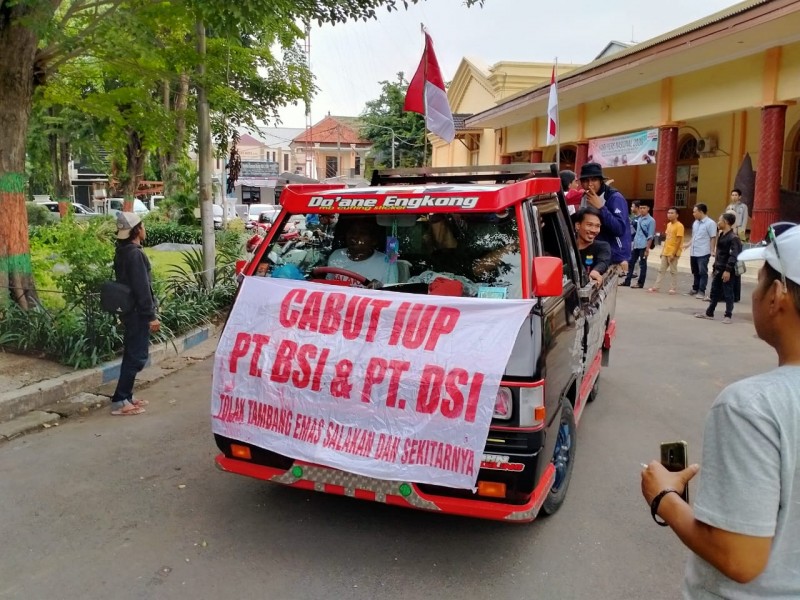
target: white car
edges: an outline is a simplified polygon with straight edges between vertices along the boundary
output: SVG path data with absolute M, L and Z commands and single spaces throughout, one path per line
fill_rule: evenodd
M 86 221 L 92 218 L 101 216 L 101 214 L 93 211 L 79 203 L 71 203 L 73 213 L 75 221 Z M 60 220 L 60 216 L 58 202 L 50 201 L 46 202 L 38 202 L 37 204 L 46 208 L 51 212 L 50 216 L 52 220 Z
M 248 210 L 247 221 L 258 221 L 262 213 L 267 213 L 269 216 L 270 222 L 274 222 L 275 219 L 280 212 L 282 207 L 280 205 L 264 204 L 249 204 Z
M 125 199 L 123 198 L 109 198 L 105 200 L 107 208 L 108 214 L 115 216 L 119 212 L 123 210 Z M 141 218 L 148 214 L 150 211 L 141 199 L 133 199 L 133 212 Z
M 222 229 L 223 225 L 223 207 L 217 204 L 212 204 L 214 229 Z M 227 219 L 229 221 L 238 217 L 232 208 L 229 208 Z M 201 217 L 200 214 L 200 208 L 196 207 L 193 212 L 196 219 L 200 222 Z

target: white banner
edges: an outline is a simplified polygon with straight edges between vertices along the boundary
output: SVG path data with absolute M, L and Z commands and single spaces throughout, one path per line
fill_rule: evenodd
M 605 138 L 597 138 L 589 141 L 588 154 L 588 162 L 596 162 L 605 167 L 612 167 L 656 164 L 658 145 L 658 129 L 652 129 Z
M 377 478 L 471 488 L 475 484 L 500 381 L 518 332 L 533 303 L 526 300 L 499 300 L 390 293 L 275 278 L 246 277 L 216 351 L 212 393 L 212 422 L 213 432 L 299 459 Z

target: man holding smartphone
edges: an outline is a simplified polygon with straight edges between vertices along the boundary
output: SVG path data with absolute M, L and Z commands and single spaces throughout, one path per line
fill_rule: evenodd
M 740 253 L 739 261 L 764 260 L 752 298 L 753 319 L 757 335 L 777 351 L 779 368 L 730 385 L 716 398 L 706 422 L 703 447 L 703 474 L 693 508 L 679 496 L 700 468 L 696 464 L 674 474 L 655 460 L 642 470 L 641 490 L 655 520 L 670 527 L 693 553 L 688 560 L 684 584 L 684 597 L 689 599 L 800 598 L 800 226 L 790 225 L 784 228 L 769 227 L 769 244 Z

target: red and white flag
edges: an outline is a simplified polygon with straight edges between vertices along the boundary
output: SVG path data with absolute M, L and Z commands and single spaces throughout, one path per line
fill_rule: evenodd
M 404 105 L 404 111 L 416 112 L 425 115 L 427 129 L 449 143 L 455 139 L 455 129 L 444 83 L 435 53 L 430 35 L 424 30 L 425 40 L 425 47 L 423 55 L 417 70 L 408 87 Z
M 547 145 L 551 145 L 557 141 L 558 137 L 559 120 L 558 119 L 558 105 L 557 90 L 555 76 L 555 65 L 552 70 L 547 113 L 548 117 L 547 132 Z

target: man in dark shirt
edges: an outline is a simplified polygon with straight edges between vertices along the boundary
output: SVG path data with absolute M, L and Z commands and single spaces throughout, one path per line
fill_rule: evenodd
M 709 306 L 705 312 L 694 314 L 696 318 L 713 319 L 716 306 L 720 300 L 724 299 L 726 307 L 722 322 L 729 325 L 732 321 L 732 313 L 734 305 L 736 270 L 737 257 L 742 252 L 742 243 L 733 226 L 736 221 L 736 215 L 729 213 L 724 213 L 718 221 L 719 233 L 716 247 Z
M 114 261 L 114 270 L 117 281 L 130 287 L 134 308 L 120 317 L 124 327 L 123 348 L 123 355 L 118 382 L 112 399 L 112 415 L 125 416 L 142 414 L 147 401 L 133 398 L 133 388 L 136 375 L 146 364 L 149 357 L 149 335 L 160 330 L 160 323 L 156 314 L 157 303 L 152 288 L 150 263 L 141 246 L 146 236 L 145 226 L 135 213 L 119 212 L 117 216 L 117 245 Z
M 600 211 L 593 207 L 587 206 L 576 211 L 572 216 L 572 220 L 576 235 L 577 244 L 580 252 L 582 263 L 591 280 L 598 284 L 602 283 L 603 276 L 611 264 L 611 249 L 609 243 L 595 239 L 601 231 L 601 220 Z

